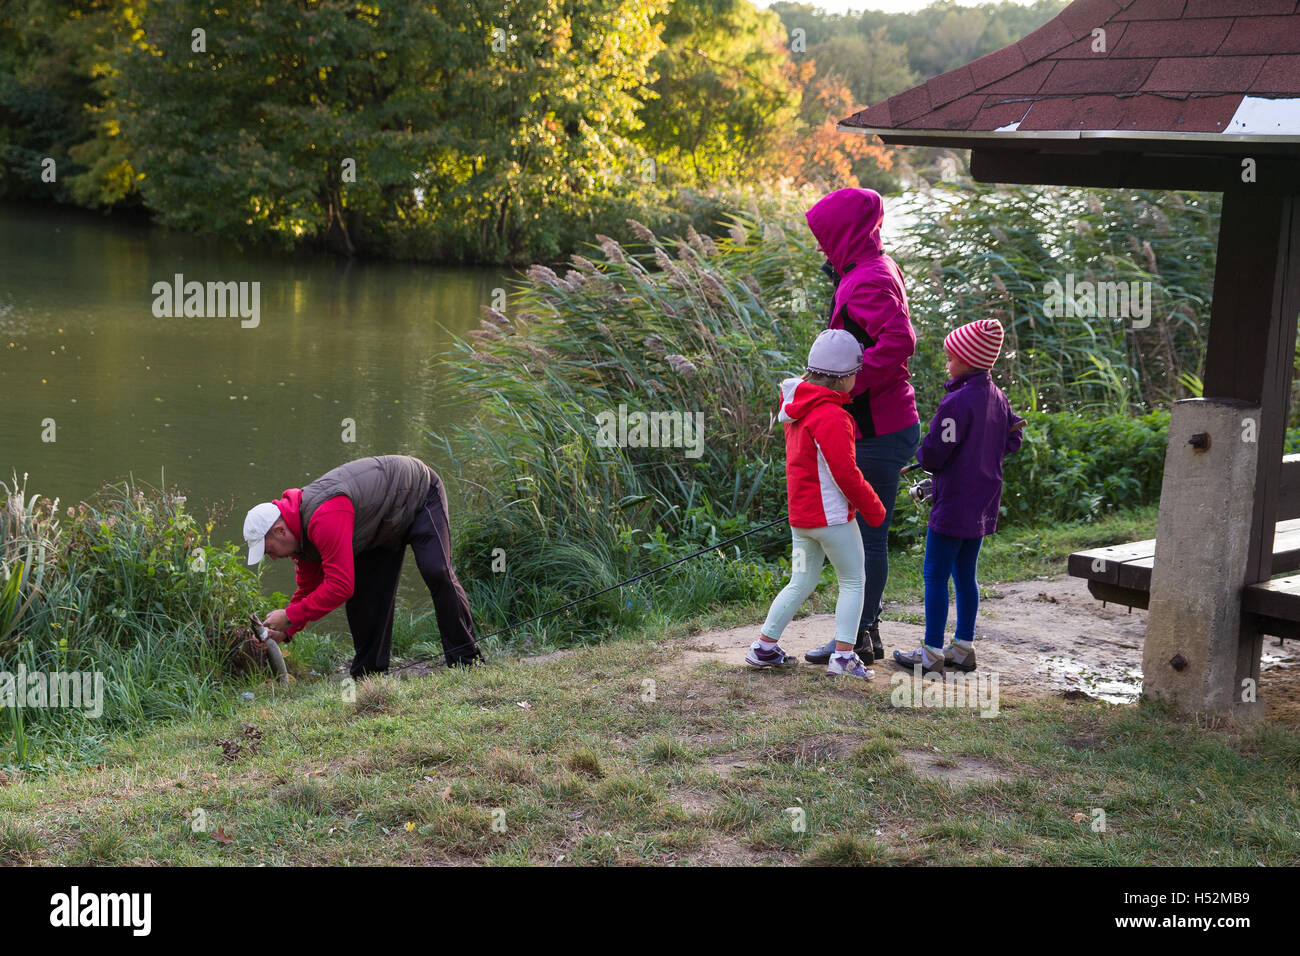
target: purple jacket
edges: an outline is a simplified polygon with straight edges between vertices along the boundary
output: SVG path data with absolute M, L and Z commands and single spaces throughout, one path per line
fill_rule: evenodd
M 962 538 L 984 537 L 996 530 L 1002 484 L 1002 463 L 1004 456 L 1017 450 L 1022 442 L 1022 429 L 1012 427 L 1023 420 L 1012 412 L 1005 394 L 993 384 L 989 371 L 974 370 L 945 383 L 946 395 L 939 405 L 916 457 L 925 470 L 934 474 L 932 504 L 928 527 L 937 533 Z
M 855 420 L 857 439 L 893 433 L 919 421 L 907 363 L 915 350 L 916 337 L 911 324 L 902 274 L 895 262 L 882 251 L 880 232 L 883 219 L 883 202 L 879 194 L 868 188 L 843 188 L 824 196 L 806 214 L 807 221 L 830 265 L 839 276 L 828 327 L 848 329 L 863 347 L 863 363 L 845 408 Z

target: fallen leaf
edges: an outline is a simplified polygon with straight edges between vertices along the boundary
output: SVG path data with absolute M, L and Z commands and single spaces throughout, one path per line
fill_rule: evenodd
M 1081 812 L 1077 812 L 1073 814 L 1072 819 L 1075 822 L 1084 822 L 1089 819 L 1087 815 Z
M 451 786 L 448 786 L 438 793 L 440 797 L 445 800 L 450 800 L 452 795 L 452 790 Z
M 202 775 L 204 779 L 217 779 L 218 775 L 215 773 L 206 773 Z
M 225 830 L 223 826 L 218 826 L 217 830 L 213 834 L 213 839 L 222 844 L 227 845 L 231 843 L 233 839 Z

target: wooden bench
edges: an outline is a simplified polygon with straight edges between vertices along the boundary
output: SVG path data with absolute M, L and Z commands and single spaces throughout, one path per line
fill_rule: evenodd
M 1145 609 L 1149 604 L 1149 593 L 1155 554 L 1155 538 L 1072 553 L 1068 560 L 1068 574 L 1087 580 L 1090 593 L 1097 599 Z M 1243 610 L 1252 616 L 1260 632 L 1280 637 L 1300 638 L 1300 575 L 1292 575 L 1246 586 L 1242 593 Z M 1300 570 L 1300 517 L 1292 517 L 1275 524 L 1272 570 L 1274 574 Z M 1283 460 L 1281 497 L 1284 513 L 1300 513 L 1300 455 L 1290 455 Z

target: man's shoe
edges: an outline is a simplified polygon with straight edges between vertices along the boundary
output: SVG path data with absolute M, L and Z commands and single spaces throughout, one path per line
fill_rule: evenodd
M 945 649 L 944 654 L 945 664 L 963 672 L 971 672 L 976 670 L 976 655 L 973 647 L 963 647 L 951 642 Z
M 893 651 L 893 658 L 896 663 L 907 670 L 912 670 L 917 664 L 921 665 L 923 673 L 934 673 L 942 675 L 945 671 L 945 664 L 942 652 L 922 645 L 922 647 L 909 652 Z

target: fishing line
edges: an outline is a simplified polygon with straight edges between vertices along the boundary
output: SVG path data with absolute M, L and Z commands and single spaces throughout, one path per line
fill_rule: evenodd
M 523 621 L 508 625 L 479 639 L 483 641 L 558 613 L 590 599 L 620 588 L 704 554 L 724 547 L 757 532 L 763 531 L 779 523 L 786 521 L 788 515 L 784 515 L 761 526 L 742 533 L 650 570 L 641 573 L 618 583 L 596 591 Z M 421 657 L 416 657 L 405 661 L 400 667 L 405 667 L 411 664 L 435 661 L 446 656 L 445 652 Z

